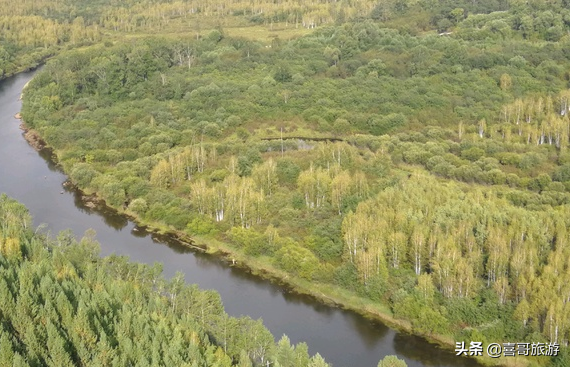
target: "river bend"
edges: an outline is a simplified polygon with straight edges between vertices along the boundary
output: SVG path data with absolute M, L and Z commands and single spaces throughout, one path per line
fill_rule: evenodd
M 27 206 L 32 214 L 35 226 L 47 225 L 46 229 L 53 233 L 70 228 L 79 238 L 90 228 L 96 231 L 102 255 L 116 254 L 129 256 L 133 261 L 151 264 L 155 262 L 163 262 L 165 275 L 169 277 L 181 270 L 187 282 L 194 283 L 205 289 L 213 289 L 220 293 L 227 313 L 233 316 L 247 315 L 255 319 L 262 318 L 265 324 L 278 340 L 282 334 L 287 334 L 293 343 L 307 342 L 311 354 L 318 352 L 335 367 L 375 367 L 382 356 L 395 354 L 405 359 L 409 367 L 437 366 L 444 367 L 474 367 L 479 365 L 475 361 L 458 357 L 451 351 L 443 350 L 419 337 L 394 331 L 380 323 L 370 321 L 355 313 L 323 305 L 308 297 L 289 293 L 282 288 L 252 275 L 243 270 L 230 267 L 215 257 L 192 251 L 166 239 L 160 240 L 136 228 L 135 224 L 110 210 L 95 210 L 87 207 L 81 202 L 79 194 L 62 186 L 67 177 L 54 165 L 47 152 L 37 152 L 26 143 L 19 128 L 19 121 L 13 117 L 21 108 L 20 94 L 23 86 L 35 74 L 29 71 L 0 82 L 0 192 L 4 192 Z

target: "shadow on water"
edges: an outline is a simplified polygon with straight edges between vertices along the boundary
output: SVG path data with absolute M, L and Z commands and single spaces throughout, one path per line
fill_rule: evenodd
M 280 296 L 281 295 L 285 298 L 285 294 L 287 293 L 286 289 L 278 286 L 253 274 L 245 269 L 227 264 L 222 264 L 223 267 L 227 269 L 229 265 L 229 271 L 232 278 L 238 279 L 241 281 L 251 283 L 256 285 L 256 287 L 261 288 L 269 292 L 272 297 Z
M 361 316 L 353 312 L 349 312 L 349 319 L 351 323 L 355 330 L 357 330 L 359 335 L 361 335 L 361 339 L 364 343 L 367 348 L 371 350 L 375 348 L 376 345 L 384 340 L 388 335 L 391 330 L 385 325 L 371 320 L 367 320 L 368 322 L 363 321 Z
M 153 242 L 154 243 L 162 245 L 166 245 L 170 249 L 178 254 L 192 254 L 196 257 L 202 254 L 197 250 L 188 247 L 183 244 L 172 235 L 168 234 L 163 235 L 163 234 L 154 233 L 150 233 L 150 236 Z
M 63 173 L 62 171 L 54 161 L 53 152 L 52 150 L 48 148 L 44 148 L 39 151 L 39 154 L 42 159 L 46 162 L 46 165 L 50 171 Z
M 90 215 L 95 214 L 102 218 L 104 222 L 107 226 L 119 231 L 126 227 L 129 223 L 128 218 L 117 213 L 116 211 L 101 204 L 92 203 L 84 200 L 85 195 L 79 190 L 75 188 L 64 186 L 64 190 L 73 194 L 75 207 L 79 210 Z
M 148 234 L 149 236 L 149 231 L 148 233 L 146 229 L 147 228 L 136 225 L 135 225 L 131 231 L 131 235 L 138 238 L 145 238 Z

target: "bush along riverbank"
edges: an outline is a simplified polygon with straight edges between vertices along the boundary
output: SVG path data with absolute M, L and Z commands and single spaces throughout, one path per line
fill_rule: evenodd
M 194 51 L 191 68 L 176 57 L 183 49 L 178 40 L 152 38 L 114 46 L 89 48 L 52 59 L 33 81 L 25 94 L 22 118 L 50 144 L 66 174 L 85 192 L 95 192 L 110 205 L 162 231 L 203 239 L 210 249 L 231 253 L 231 258 L 291 282 L 308 293 L 323 294 L 348 307 L 339 297 L 354 298 L 355 309 L 372 309 L 404 324 L 415 334 L 451 341 L 568 343 L 570 306 L 564 295 L 570 292 L 570 234 L 570 178 L 566 114 L 553 113 L 567 108 L 567 94 L 558 69 L 538 62 L 522 63 L 502 41 L 488 39 L 497 58 L 478 68 L 480 41 L 469 38 L 414 36 L 390 31 L 371 21 L 319 30 L 309 36 L 253 52 L 254 45 L 248 41 L 213 36 L 187 42 Z M 450 65 L 426 74 L 387 57 L 383 62 L 366 59 L 403 53 L 391 46 L 398 39 L 402 47 L 423 49 L 441 45 L 432 58 L 442 57 L 453 46 L 466 53 L 460 67 Z M 532 55 L 556 54 L 566 64 L 562 46 L 519 40 Z M 324 133 L 341 136 L 344 141 L 300 143 L 286 136 L 322 137 Z M 566 347 L 558 357 L 528 357 L 522 363 L 542 365 L 567 361 Z M 459 105 L 459 91 L 471 90 L 473 107 L 468 110 Z M 379 42 L 364 43 L 359 37 L 364 31 Z M 335 58 L 334 48 L 346 50 L 342 63 Z M 527 87 L 516 89 L 513 77 Z M 352 52 L 342 48 L 352 39 Z M 61 70 L 69 71 L 62 80 Z

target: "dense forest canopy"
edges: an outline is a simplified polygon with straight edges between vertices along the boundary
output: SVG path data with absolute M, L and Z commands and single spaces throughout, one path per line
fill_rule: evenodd
M 383 22 L 387 26 L 414 35 L 433 30 L 443 33 L 452 29 L 466 39 L 511 38 L 514 33 L 525 39 L 557 41 L 566 35 L 570 22 L 570 6 L 567 0 L 522 2 L 517 0 L 452 1 L 448 0 L 391 0 L 321 1 L 311 2 L 294 0 L 266 1 L 242 1 L 208 0 L 161 1 L 67 0 L 3 0 L 0 12 L 0 78 L 14 73 L 22 69 L 33 67 L 62 49 L 96 43 L 105 38 L 112 38 L 127 33 L 139 35 L 153 33 L 195 34 L 198 38 L 203 33 L 220 26 L 231 27 L 258 25 L 268 26 L 271 31 L 275 29 L 314 29 L 321 26 L 372 19 Z M 253 32 L 250 37 L 257 38 L 259 32 Z M 247 30 L 239 28 L 241 33 L 250 34 Z M 270 37 L 279 37 L 277 32 Z
M 127 258 L 114 256 L 100 259 L 98 246 L 90 232 L 78 243 L 70 232 L 62 232 L 54 239 L 39 235 L 30 228 L 30 217 L 22 205 L 2 195 L 0 203 L 0 366 L 31 366 L 158 366 L 219 367 L 230 366 L 249 367 L 261 365 L 324 367 L 329 366 L 318 354 L 310 358 L 306 344 L 291 345 L 286 335 L 276 343 L 261 321 L 246 317 L 232 318 L 225 313 L 218 294 L 213 291 L 203 291 L 186 284 L 180 273 L 168 281 L 163 278 L 161 265 L 150 266 L 128 262 Z
M 24 1 L 18 7 L 23 18 L 36 17 L 67 27 L 96 31 L 91 38 L 73 43 L 70 38 L 55 44 L 73 47 L 103 40 L 95 45 L 66 52 L 49 61 L 26 90 L 22 116 L 55 150 L 60 164 L 81 189 L 96 192 L 110 205 L 139 219 L 186 235 L 229 242 L 232 250 L 295 277 L 389 306 L 393 317 L 408 321 L 417 334 L 445 336 L 457 340 L 555 342 L 563 346 L 561 356 L 528 358 L 522 363 L 539 365 L 568 363 L 570 258 L 568 230 L 570 217 L 570 104 L 570 14 L 568 2 L 440 1 L 224 3 L 181 2 L 102 2 L 101 7 L 73 5 L 75 19 L 68 22 L 49 1 L 35 7 Z M 288 41 L 275 36 L 271 43 L 229 35 L 231 26 L 251 24 L 274 28 L 310 27 L 311 33 Z M 26 46 L 45 51 L 45 45 Z

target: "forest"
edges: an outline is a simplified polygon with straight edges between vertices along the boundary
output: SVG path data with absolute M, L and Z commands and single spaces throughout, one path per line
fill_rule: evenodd
M 236 318 L 226 315 L 217 292 L 199 290 L 196 286 L 186 284 L 181 274 L 167 280 L 162 275 L 162 267 L 159 263 L 151 266 L 128 262 L 127 258 L 116 256 L 101 258 L 93 233 L 89 231 L 78 242 L 70 232 L 62 232 L 54 239 L 33 231 L 29 214 L 22 205 L 2 195 L 0 201 L 0 366 L 148 366 L 228 367 L 232 366 L 247 367 L 262 365 L 321 367 L 329 366 L 319 354 L 309 357 L 306 343 L 292 345 L 286 335 L 277 342 L 260 321 L 245 317 Z
M 426 0 L 361 0 L 341 1 L 323 0 L 310 2 L 302 0 L 257 1 L 195 0 L 124 1 L 100 0 L 95 1 L 81 0 L 2 0 L 3 7 L 0 11 L 0 79 L 20 71 L 36 67 L 48 58 L 68 49 L 94 44 L 123 35 L 142 36 L 159 33 L 172 35 L 193 34 L 197 38 L 217 27 L 225 27 L 233 33 L 254 40 L 260 40 L 260 29 L 251 30 L 251 26 L 262 26 L 271 31 L 268 35 L 271 39 L 278 38 L 280 33 L 288 38 L 305 33 L 300 30 L 362 21 L 368 19 L 380 22 L 387 28 L 396 29 L 405 34 L 417 35 L 434 30 L 439 32 L 462 31 L 467 39 L 511 38 L 513 31 L 525 39 L 557 41 L 566 34 L 570 17 L 568 0 L 534 1 L 526 3 L 518 0 L 480 0 L 476 1 Z
M 17 3 L 23 26 L 36 17 L 67 30 L 55 32 L 64 37 L 52 44 L 27 44 L 22 36 L 2 32 L 2 44 L 10 44 L 10 71 L 31 63 L 20 58 L 27 49 L 38 55 L 57 53 L 26 88 L 22 117 L 52 147 L 62 168 L 83 191 L 94 192 L 110 206 L 147 224 L 210 244 L 224 243 L 224 250 L 327 292 L 339 299 L 358 297 L 372 311 L 406 323 L 415 334 L 454 340 L 554 342 L 563 345 L 560 357 L 528 357 L 519 362 L 527 366 L 568 365 L 570 329 L 570 151 L 570 4 L 566 1 L 401 1 L 375 2 L 193 2 L 104 2 L 94 8 L 77 1 L 71 10 L 56 1 Z M 231 30 L 237 26 L 262 27 L 273 37 L 267 42 Z M 274 29 L 310 29 L 297 37 L 281 38 Z M 241 350 L 236 349 L 229 358 L 239 361 Z M 5 22 L 4 29 L 17 29 Z

